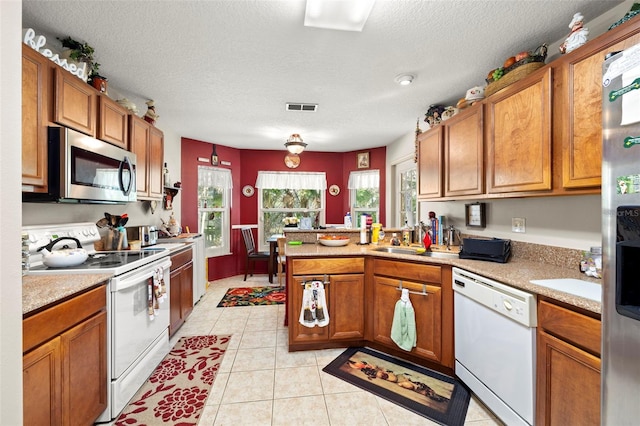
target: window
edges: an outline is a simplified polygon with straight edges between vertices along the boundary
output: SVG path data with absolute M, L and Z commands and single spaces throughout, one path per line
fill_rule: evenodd
M 232 184 L 231 170 L 207 166 L 198 166 L 198 231 L 204 235 L 206 257 L 211 257 L 230 254 L 230 204 Z
M 285 228 L 285 218 L 296 217 L 299 225 L 303 218 L 311 224 L 325 225 L 325 219 L 326 173 L 284 172 L 274 172 L 260 171 L 255 185 L 258 190 L 258 250 L 268 250 L 267 238 L 275 234 L 282 234 Z
M 350 191 L 350 201 L 351 211 L 353 218 L 353 225 L 356 229 L 360 227 L 360 222 L 362 214 L 367 214 L 372 216 L 373 223 L 377 223 L 379 219 L 380 191 L 379 190 L 379 170 L 370 170 L 359 172 L 350 172 L 348 187 Z
M 397 226 L 404 226 L 405 222 L 412 227 L 419 222 L 418 218 L 417 187 L 417 174 L 416 163 L 412 160 L 408 160 L 396 165 L 395 186 L 398 196 L 397 198 L 395 211 L 399 212 L 398 221 Z

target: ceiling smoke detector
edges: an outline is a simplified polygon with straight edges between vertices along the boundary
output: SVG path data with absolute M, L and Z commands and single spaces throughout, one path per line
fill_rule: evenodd
M 297 111 L 316 112 L 318 107 L 318 104 L 305 103 L 286 103 L 286 111 Z

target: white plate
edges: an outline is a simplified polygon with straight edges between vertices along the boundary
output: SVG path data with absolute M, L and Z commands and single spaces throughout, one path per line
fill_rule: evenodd
M 320 244 L 327 246 L 336 247 L 341 246 L 345 246 L 349 244 L 350 240 L 347 238 L 348 239 L 333 240 L 323 239 L 319 239 Z

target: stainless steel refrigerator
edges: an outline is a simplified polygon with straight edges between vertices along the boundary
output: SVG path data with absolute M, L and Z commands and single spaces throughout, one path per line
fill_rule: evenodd
M 616 426 L 640 424 L 640 44 L 606 58 L 603 67 L 603 173 L 602 177 L 603 241 L 602 370 L 602 424 Z

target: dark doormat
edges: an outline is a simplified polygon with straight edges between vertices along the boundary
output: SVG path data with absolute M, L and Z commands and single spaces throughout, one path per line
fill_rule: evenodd
M 330 374 L 438 423 L 449 426 L 464 425 L 470 397 L 470 393 L 465 386 L 454 378 L 440 373 L 368 348 L 349 348 L 322 370 Z
M 260 287 L 250 287 L 230 288 L 220 301 L 217 307 L 250 306 L 264 305 L 283 304 L 286 302 L 286 292 L 283 287 L 265 286 Z

